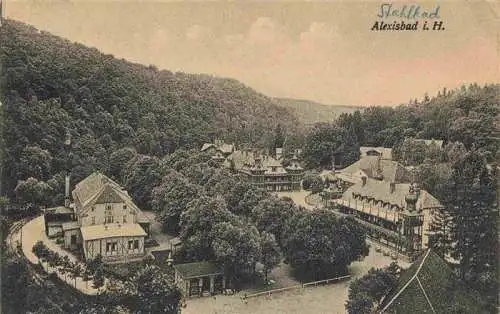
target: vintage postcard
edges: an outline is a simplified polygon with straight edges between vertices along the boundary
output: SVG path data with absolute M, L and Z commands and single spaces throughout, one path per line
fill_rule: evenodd
M 184 314 L 373 313 L 498 313 L 499 264 L 500 102 L 500 1 L 294 1 L 0 0 L 0 145 L 1 313 L 180 313 Z

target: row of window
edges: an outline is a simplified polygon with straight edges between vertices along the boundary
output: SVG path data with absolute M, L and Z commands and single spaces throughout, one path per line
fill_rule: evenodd
M 115 222 L 114 216 L 110 213 L 106 212 L 105 219 L 105 223 L 111 223 Z M 94 225 L 95 225 L 96 221 L 96 217 L 94 216 L 92 216 L 91 219 L 91 224 Z M 123 215 L 122 219 L 122 223 L 127 223 L 127 215 Z
M 107 242 L 106 245 L 106 253 L 110 253 L 117 252 L 118 250 L 118 242 Z M 139 249 L 139 240 L 129 240 L 128 243 L 128 250 L 135 250 Z
M 112 205 L 106 205 L 106 210 L 112 210 Z M 127 209 L 127 205 L 125 204 L 124 203 L 122 207 L 125 211 Z M 91 209 L 92 212 L 95 211 L 95 206 L 92 206 Z

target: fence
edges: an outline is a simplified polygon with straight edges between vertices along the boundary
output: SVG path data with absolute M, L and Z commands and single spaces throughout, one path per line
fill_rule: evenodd
M 241 298 L 245 299 L 257 297 L 262 296 L 264 295 L 269 296 L 273 294 L 291 290 L 298 289 L 325 284 L 327 284 L 351 278 L 351 275 L 347 275 L 345 276 L 344 276 L 333 278 L 318 281 L 310 282 L 299 285 L 292 286 L 276 289 L 265 291 L 260 292 L 248 295 L 246 295 Z

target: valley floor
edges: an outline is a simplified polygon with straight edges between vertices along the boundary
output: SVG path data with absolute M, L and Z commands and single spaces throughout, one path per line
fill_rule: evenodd
M 316 287 L 310 287 L 302 289 L 292 290 L 275 294 L 270 297 L 264 296 L 248 299 L 246 303 L 241 300 L 243 293 L 232 296 L 217 296 L 214 298 L 207 297 L 203 298 L 191 299 L 187 300 L 187 306 L 182 310 L 182 314 L 199 314 L 203 313 L 212 314 L 252 314 L 256 313 L 277 314 L 291 314 L 295 313 L 310 314 L 333 313 L 346 313 L 344 305 L 347 300 L 349 281 L 345 281 L 339 283 Z M 351 281 L 367 273 L 371 267 L 382 267 L 387 266 L 392 262 L 391 258 L 375 251 L 372 244 L 369 255 L 363 261 L 355 262 L 350 266 Z M 402 261 L 398 261 L 400 266 L 405 268 L 410 265 Z

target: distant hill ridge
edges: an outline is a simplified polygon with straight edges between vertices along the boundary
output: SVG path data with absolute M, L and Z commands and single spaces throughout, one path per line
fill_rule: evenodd
M 300 121 L 305 124 L 312 124 L 320 122 L 331 122 L 343 113 L 352 113 L 357 110 L 362 111 L 366 108 L 362 107 L 341 105 L 326 105 L 313 101 L 300 99 L 280 98 L 274 98 L 274 99 L 278 105 L 291 110 Z

